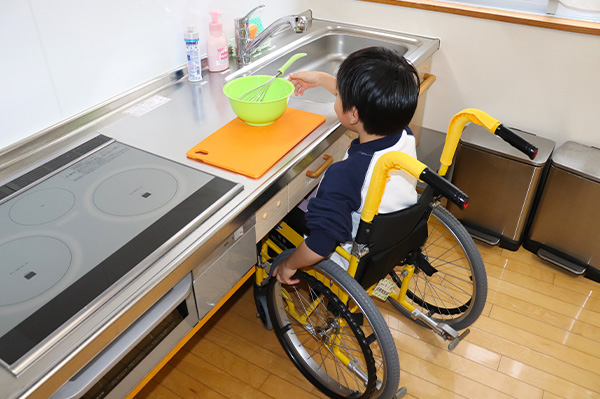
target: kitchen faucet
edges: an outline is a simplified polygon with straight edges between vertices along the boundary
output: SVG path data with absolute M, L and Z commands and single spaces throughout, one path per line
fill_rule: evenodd
M 249 28 L 249 20 L 251 15 L 258 9 L 265 7 L 265 5 L 259 5 L 241 18 L 236 18 L 234 21 L 236 47 L 237 51 L 237 60 L 239 66 L 245 66 L 250 62 L 251 54 L 264 40 L 272 35 L 282 27 L 288 26 L 296 33 L 302 33 L 306 31 L 308 27 L 308 21 L 306 17 L 301 15 L 291 15 L 283 17 L 275 21 L 253 39 L 250 39 Z

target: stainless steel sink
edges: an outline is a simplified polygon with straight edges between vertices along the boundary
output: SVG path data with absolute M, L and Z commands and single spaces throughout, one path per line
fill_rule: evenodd
M 242 76 L 254 74 L 274 75 L 278 69 L 292 53 L 304 52 L 308 55 L 296 61 L 287 72 L 306 70 L 322 71 L 335 75 L 340 64 L 350 53 L 363 48 L 374 46 L 384 46 L 395 50 L 404 56 L 417 66 L 430 57 L 439 47 L 439 40 L 435 39 L 352 25 L 335 23 L 330 21 L 312 19 L 308 33 L 301 35 L 294 35 L 293 40 L 284 45 L 279 44 L 276 36 L 272 41 L 275 48 L 273 52 L 261 57 L 247 66 L 229 75 L 225 80 L 229 80 Z M 333 96 L 321 87 L 307 91 L 302 97 L 295 98 L 299 101 L 307 101 L 323 103 L 330 103 L 334 101 Z

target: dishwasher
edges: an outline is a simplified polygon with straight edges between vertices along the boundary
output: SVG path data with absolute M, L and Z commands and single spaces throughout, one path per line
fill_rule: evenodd
M 221 244 L 193 270 L 193 286 L 198 312 L 200 319 L 213 309 L 254 265 L 257 260 L 255 224 L 255 220 L 253 216 L 220 243 Z

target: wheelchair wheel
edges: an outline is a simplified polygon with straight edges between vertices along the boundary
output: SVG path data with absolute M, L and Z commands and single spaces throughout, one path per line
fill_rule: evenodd
M 407 301 L 437 322 L 443 322 L 458 330 L 468 327 L 480 316 L 487 298 L 487 277 L 482 258 L 472 238 L 459 221 L 445 207 L 439 206 L 433 209 L 428 221 L 429 236 L 421 251 L 422 268 L 418 266 L 418 261 L 407 292 Z M 397 267 L 393 272 L 392 278 L 399 287 L 402 279 L 402 267 Z M 409 316 L 408 311 L 397 302 L 390 297 L 390 302 L 402 313 Z
M 269 281 L 267 301 L 273 328 L 284 350 L 301 373 L 315 386 L 331 398 L 392 398 L 398 386 L 400 369 L 396 348 L 389 329 L 378 309 L 363 288 L 345 271 L 333 261 L 325 260 L 313 267 L 296 273 L 299 283 L 291 286 L 282 285 L 274 278 Z M 292 252 L 287 250 L 274 261 L 273 268 Z M 299 315 L 307 316 L 304 320 Z

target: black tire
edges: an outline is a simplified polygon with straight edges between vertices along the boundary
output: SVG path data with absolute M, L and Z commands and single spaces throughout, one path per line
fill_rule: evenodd
M 422 249 L 422 254 L 435 271 L 431 276 L 417 267 L 411 280 L 407 294 L 407 301 L 427 315 L 439 322 L 443 322 L 458 330 L 466 328 L 472 324 L 480 315 L 485 305 L 487 298 L 487 277 L 484 264 L 480 254 L 472 238 L 459 221 L 445 207 L 439 206 L 434 208 L 429 218 L 428 224 L 429 236 Z M 401 267 L 397 267 L 392 276 L 398 286 L 402 279 Z M 390 302 L 402 313 L 409 316 L 408 311 L 397 302 L 390 297 Z
M 376 398 L 385 399 L 393 397 L 398 387 L 400 370 L 396 348 L 389 329 L 377 307 L 362 287 L 345 271 L 331 260 L 325 260 L 314 266 L 295 273 L 300 283 L 290 286 L 283 286 L 273 278 L 268 285 L 267 303 L 274 330 L 284 350 L 301 373 L 316 387 L 331 398 Z M 296 306 L 306 309 L 306 305 L 319 297 L 320 301 L 306 323 L 302 324 L 291 316 L 284 295 Z M 331 354 L 334 340 L 339 340 L 337 347 L 350 361 L 357 371 L 352 371 Z M 273 264 L 274 268 L 293 251 L 289 250 L 278 256 Z M 343 293 L 349 296 L 347 302 L 343 303 L 339 296 Z

